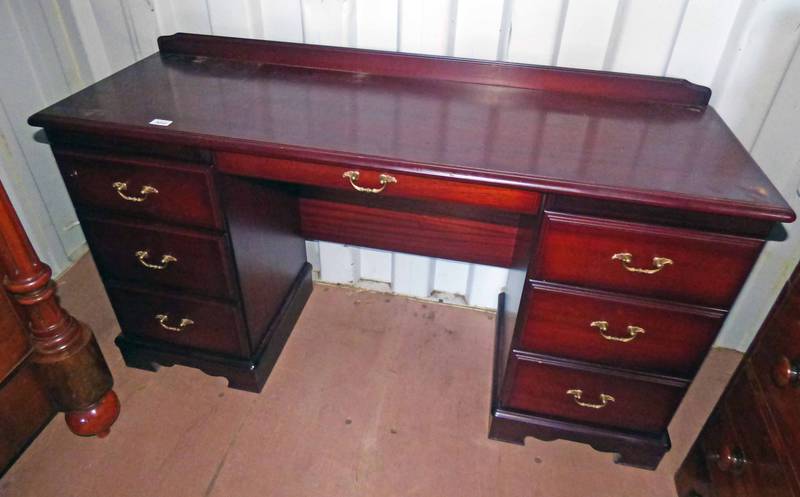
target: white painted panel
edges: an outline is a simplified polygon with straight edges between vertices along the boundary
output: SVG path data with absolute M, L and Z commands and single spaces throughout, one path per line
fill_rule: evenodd
M 557 60 L 559 66 L 598 69 L 603 67 L 613 28 L 618 6 L 618 0 L 569 0 Z
M 800 8 L 796 0 L 773 0 L 768 2 L 746 3 L 738 13 L 731 40 L 720 63 L 721 67 L 714 79 L 712 103 L 745 146 L 752 147 L 762 123 L 800 39 Z
M 55 98 L 59 98 L 69 91 L 65 78 L 43 78 L 49 82 L 44 91 L 40 83 L 42 79 L 34 69 L 45 70 L 45 66 L 34 61 L 47 54 L 53 55 L 52 47 L 47 51 L 33 53 L 24 41 L 21 30 L 34 30 L 41 36 L 48 36 L 48 25 L 41 17 L 27 17 L 23 11 L 10 9 L 6 2 L 0 5 L 0 55 L 0 66 L 6 70 L 0 70 L 0 105 L 10 127 L 3 132 L 7 150 L 13 140 L 15 151 L 13 161 L 9 150 L 7 160 L 27 170 L 33 181 L 22 181 L 22 170 L 16 184 L 26 186 L 25 194 L 38 196 L 46 207 L 47 212 L 41 222 L 53 224 L 57 242 L 56 246 L 35 248 L 54 254 L 70 255 L 85 242 L 80 229 L 75 227 L 77 218 L 49 148 L 35 141 L 33 137 L 36 130 L 28 125 L 26 121 L 29 116 L 43 107 Z
M 303 24 L 306 43 L 340 46 L 355 46 L 355 0 L 302 0 Z
M 121 2 L 123 6 L 130 31 L 133 44 L 133 49 L 135 57 L 139 59 L 146 57 L 154 53 L 158 50 L 157 43 L 157 38 L 161 35 L 155 11 L 155 6 L 152 0 L 145 1 L 125 1 Z
M 204 34 L 211 34 L 211 26 L 206 0 L 152 0 L 156 13 L 161 34 L 173 34 L 177 32 L 199 33 Z
M 362 48 L 384 50 L 398 50 L 398 4 L 400 0 L 369 0 L 358 2 L 356 10 L 356 32 L 357 47 Z
M 104 78 L 112 73 L 111 66 L 106 53 L 103 47 L 103 39 L 89 0 L 71 0 L 70 4 L 80 38 L 81 45 L 84 47 L 93 80 L 98 80 Z
M 102 39 L 103 45 L 111 70 L 115 72 L 131 64 L 136 61 L 136 55 L 133 48 L 132 39 L 132 34 L 127 23 L 124 12 L 120 7 L 119 3 L 105 0 L 91 0 L 92 9 Z
M 503 12 L 503 2 L 499 1 L 493 2 L 487 2 L 483 0 L 459 0 L 457 9 L 456 26 L 453 55 L 460 57 L 487 59 L 496 59 L 498 52 L 498 46 L 501 28 L 501 20 Z
M 69 86 L 57 52 L 50 38 L 51 34 L 42 10 L 36 2 L 10 2 L 8 16 L 3 22 L 8 31 L 7 36 L 14 38 L 6 38 L 2 49 L 9 51 L 16 50 L 18 54 L 7 54 L 7 62 L 14 60 L 25 65 L 22 69 L 24 74 L 11 74 L 7 76 L 10 80 L 20 82 L 24 79 L 33 86 L 22 85 L 18 89 L 35 90 L 38 94 L 37 96 L 45 101 L 65 97 Z M 20 67 L 9 64 L 2 66 L 4 70 Z M 28 100 L 33 96 L 27 96 Z
M 561 31 L 566 13 L 567 0 L 516 0 L 513 4 L 509 45 L 506 60 L 525 63 L 551 65 L 555 63 L 560 40 Z
M 796 51 L 752 152 L 754 157 L 796 212 L 800 212 L 800 198 L 797 193 L 800 182 L 800 141 L 796 132 L 800 127 L 800 51 Z M 789 237 L 784 241 L 767 243 L 751 275 L 732 309 L 718 338 L 717 345 L 746 350 L 769 311 L 781 288 L 800 258 L 800 221 L 784 225 Z
M 389 283 L 392 279 L 392 259 L 391 252 L 380 250 L 361 248 L 359 251 L 359 278 L 365 280 L 376 281 Z
M 455 13 L 453 7 L 457 0 L 402 0 L 400 7 L 399 47 L 402 52 L 423 53 L 437 55 L 446 55 L 451 48 L 451 32 L 454 36 Z
M 665 73 L 688 0 L 652 0 L 645 2 L 626 2 L 622 4 L 618 22 L 616 38 L 613 42 L 614 50 L 607 55 L 604 69 L 622 72 L 656 75 L 660 76 Z
M 206 0 L 211 31 L 215 35 L 224 36 L 243 37 L 245 38 L 256 37 L 261 34 L 255 32 L 255 25 L 260 31 L 261 27 L 260 16 L 260 5 L 249 0 Z M 258 22 L 254 23 L 253 10 L 258 9 L 255 13 L 259 18 Z
M 682 78 L 706 86 L 711 85 L 716 70 L 738 11 L 741 0 L 690 0 L 678 32 L 666 73 L 667 76 Z
M 308 262 L 311 263 L 315 277 L 319 275 L 321 263 L 320 262 L 320 247 L 318 241 L 305 241 L 306 251 L 306 257 Z
M 262 32 L 265 39 L 281 41 L 296 42 L 304 42 L 303 27 L 303 18 L 301 0 L 261 0 Z
M 40 21 L 35 23 L 39 25 L 39 30 L 32 26 L 23 30 L 23 42 L 30 53 L 35 53 L 36 57 L 29 59 L 38 78 L 45 99 L 60 99 L 75 91 L 82 89 L 92 80 L 88 60 L 83 55 L 77 35 L 77 25 L 67 2 L 63 0 L 59 2 L 19 2 L 15 4 L 29 11 L 35 11 Z
M 466 295 L 470 268 L 470 264 L 462 262 L 440 259 L 435 259 L 434 264 L 434 278 L 433 291 L 444 292 L 461 295 Z
M 482 265 L 473 265 L 468 284 L 466 296 L 468 305 L 486 308 L 496 308 L 497 304 L 498 294 L 504 291 L 508 276 L 508 269 Z
M 392 280 L 392 289 L 395 293 L 414 296 L 423 298 L 429 297 L 433 289 L 433 259 L 422 256 L 398 253 L 393 253 L 392 258 L 393 269 Z
M 321 241 L 319 244 L 320 266 L 320 280 L 335 283 L 353 283 L 358 280 L 358 256 L 357 249 L 343 245 Z
M 68 267 L 70 262 L 61 244 L 58 231 L 53 227 L 45 204 L 38 193 L 38 189 L 14 137 L 14 131 L 4 108 L 0 104 L 0 181 L 4 186 L 32 243 L 40 258 L 51 267 L 55 275 L 59 274 Z

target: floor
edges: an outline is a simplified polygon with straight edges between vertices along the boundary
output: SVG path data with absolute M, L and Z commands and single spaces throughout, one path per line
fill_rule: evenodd
M 227 389 L 225 380 L 182 367 L 162 368 L 157 374 L 126 368 L 111 340 L 120 331 L 88 255 L 59 281 L 63 305 L 93 328 L 114 374 L 123 411 L 109 438 L 83 439 L 70 435 L 60 415 L 49 425 L 0 482 L 2 497 L 155 496 L 293 496 L 513 496 L 674 497 L 673 475 L 741 356 L 734 351 L 714 349 L 670 426 L 674 447 L 654 472 L 613 465 L 611 454 L 598 453 L 586 446 L 560 441 L 546 443 L 529 438 L 525 447 L 490 441 L 487 436 L 494 315 L 488 313 L 341 287 L 318 285 L 261 395 Z

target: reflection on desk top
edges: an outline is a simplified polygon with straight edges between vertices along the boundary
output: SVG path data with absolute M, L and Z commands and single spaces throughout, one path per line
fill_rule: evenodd
M 206 56 L 195 53 L 173 53 L 163 50 L 32 116 L 31 125 L 182 144 L 207 148 L 349 164 L 475 181 L 706 212 L 780 221 L 793 220 L 794 213 L 712 107 L 702 105 L 604 97 L 579 90 L 592 87 L 596 77 L 617 78 L 623 86 L 630 76 L 525 66 L 522 70 L 537 72 L 560 71 L 576 78 L 568 92 L 442 79 L 420 74 L 414 63 L 394 55 L 348 49 L 328 49 L 331 58 L 343 54 L 356 60 L 361 52 L 398 64 L 392 75 L 284 65 L 275 62 Z M 287 44 L 239 41 L 279 53 L 283 45 L 298 53 L 324 48 Z M 417 56 L 406 59 L 435 64 L 477 64 Z M 203 42 L 235 44 L 237 40 L 195 36 Z M 694 86 L 678 80 L 651 78 L 647 81 Z M 149 125 L 154 118 L 172 121 L 169 126 Z M 397 76 L 406 65 L 408 76 Z

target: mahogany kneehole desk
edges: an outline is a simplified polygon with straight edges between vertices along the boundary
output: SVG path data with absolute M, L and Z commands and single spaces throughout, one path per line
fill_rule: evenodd
M 183 364 L 226 377 L 231 387 L 260 392 L 312 289 L 310 265 L 305 261 L 304 239 L 325 240 L 511 268 L 506 291 L 499 299 L 490 438 L 522 444 L 525 437 L 573 439 L 616 454 L 619 462 L 653 469 L 670 446 L 666 428 L 774 225 L 794 220 L 793 212 L 708 103 L 710 90 L 682 80 L 337 48 L 180 34 L 159 39 L 159 52 L 32 116 L 29 123 L 45 128 L 122 329 L 117 342 L 128 366 L 155 370 L 157 365 Z

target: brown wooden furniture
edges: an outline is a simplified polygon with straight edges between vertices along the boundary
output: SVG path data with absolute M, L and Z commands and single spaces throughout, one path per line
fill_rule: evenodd
M 577 440 L 620 455 L 620 462 L 653 468 L 669 446 L 666 427 L 774 224 L 793 220 L 795 215 L 708 103 L 710 90 L 681 80 L 282 43 L 181 34 L 159 38 L 160 52 L 30 117 L 31 125 L 45 127 L 123 330 L 117 341 L 128 365 L 148 369 L 180 363 L 228 378 L 231 387 L 260 391 L 311 290 L 310 267 L 305 261 L 304 238 L 327 240 L 511 268 L 507 292 L 500 302 L 490 437 L 521 444 L 526 436 Z
M 741 365 L 676 476 L 676 483 L 680 497 L 721 497 L 738 496 L 795 497 L 800 495 L 800 432 L 797 428 L 800 378 L 800 265 L 789 280 Z
M 2 184 L 0 184 L 0 271 L 6 291 L 0 289 L 0 436 L 0 473 L 7 468 L 57 410 L 65 411 L 65 420 L 75 434 L 106 436 L 119 413 L 120 405 L 112 387 L 113 380 L 90 329 L 71 316 L 58 304 L 49 266 L 40 261 L 29 241 Z
M 32 351 L 28 333 L 23 324 L 17 310 L 6 292 L 0 288 L 0 476 L 49 421 L 56 412 L 41 381 L 36 377 L 31 356 Z

